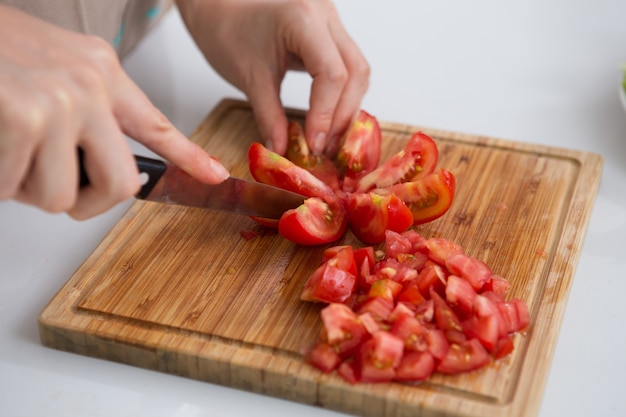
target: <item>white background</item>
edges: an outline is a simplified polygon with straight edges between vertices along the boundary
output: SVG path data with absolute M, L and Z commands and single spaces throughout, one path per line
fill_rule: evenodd
M 626 2 L 618 0 L 433 1 L 337 0 L 336 4 L 346 26 L 367 57 L 372 67 L 371 87 L 361 106 L 381 120 L 596 152 L 605 156 L 603 178 L 574 280 L 540 411 L 540 417 L 626 416 L 626 315 L 623 308 L 626 284 L 626 115 L 617 95 L 621 78 L 620 63 L 626 63 Z M 0 202 L 0 414 L 4 416 L 302 416 L 337 416 L 341 414 L 254 394 L 45 348 L 40 345 L 37 329 L 37 315 L 127 209 L 129 201 L 90 221 L 76 222 L 63 215 L 52 215 L 12 202 Z M 124 63 L 128 71 L 154 102 L 184 133 L 189 134 L 223 97 L 244 97 L 218 77 L 206 64 L 185 31 L 177 13 L 173 11 Z M 307 108 L 309 78 L 303 74 L 290 74 L 284 84 L 283 97 L 286 106 Z

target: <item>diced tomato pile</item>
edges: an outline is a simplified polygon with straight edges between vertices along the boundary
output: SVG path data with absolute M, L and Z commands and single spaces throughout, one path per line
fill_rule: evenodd
M 349 382 L 423 381 L 434 373 L 455 374 L 473 371 L 509 354 L 513 349 L 513 335 L 529 326 L 530 318 L 526 304 L 518 298 L 507 300 L 506 295 L 510 285 L 506 279 L 494 274 L 485 263 L 466 254 L 460 246 L 442 238 L 425 238 L 413 229 L 402 233 L 387 231 L 385 253 L 376 254 L 372 246 L 356 249 L 351 246 L 336 246 L 326 250 L 321 264 L 305 284 L 301 297 L 305 301 L 329 303 L 321 312 L 323 327 L 318 339 L 306 356 L 308 362 L 326 373 L 335 371 Z
M 451 205 L 454 195 L 455 179 L 452 173 L 436 166 L 438 161 L 438 149 L 432 138 L 420 131 L 413 134 L 402 150 L 379 165 L 381 149 L 381 131 L 376 118 L 361 110 L 357 117 L 340 142 L 338 151 L 332 158 L 324 155 L 313 155 L 308 149 L 301 125 L 294 121 L 289 124 L 289 144 L 286 158 L 272 152 L 259 143 L 254 143 L 249 147 L 248 156 L 250 172 L 256 180 L 301 194 L 307 198 L 300 207 L 288 211 L 278 220 L 254 218 L 266 226 L 276 227 L 282 236 L 296 243 L 304 245 L 317 245 L 333 242 L 341 238 L 349 226 L 357 238 L 368 244 L 384 242 L 386 230 L 402 232 L 414 225 L 426 223 L 443 215 Z

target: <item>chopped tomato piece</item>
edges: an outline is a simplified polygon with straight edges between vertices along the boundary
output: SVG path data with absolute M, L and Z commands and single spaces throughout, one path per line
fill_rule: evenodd
M 300 298 L 304 301 L 314 301 L 330 303 L 341 303 L 346 301 L 353 293 L 356 282 L 356 277 L 352 274 L 327 263 L 319 267 L 309 278 L 305 284 L 303 291 Z
M 307 361 L 322 371 L 328 373 L 336 369 L 341 364 L 341 358 L 332 346 L 327 343 L 317 343 L 312 350 L 308 352 Z
M 475 370 L 485 365 L 489 362 L 489 354 L 477 339 L 471 339 L 459 344 L 452 344 L 449 349 L 447 354 L 439 364 L 436 370 L 446 374 L 456 374 Z
M 400 381 L 422 381 L 427 379 L 435 371 L 435 361 L 432 355 L 427 351 L 413 351 L 405 354 L 396 371 L 394 379 Z
M 485 285 L 492 275 L 492 271 L 485 263 L 478 259 L 469 256 L 463 253 L 457 253 L 448 257 L 445 261 L 445 265 L 451 273 L 460 276 L 468 281 L 475 290 L 479 290 Z
M 455 275 L 448 276 L 445 291 L 447 301 L 451 304 L 459 306 L 463 311 L 470 312 L 472 311 L 477 293 L 468 281 Z

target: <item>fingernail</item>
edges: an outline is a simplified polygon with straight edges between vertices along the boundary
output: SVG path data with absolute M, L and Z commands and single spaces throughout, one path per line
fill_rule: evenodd
M 228 178 L 230 175 L 227 169 L 216 159 L 212 157 L 211 156 L 212 165 L 212 169 L 217 179 L 222 180 L 222 181 Z
M 268 140 L 265 142 L 265 146 L 268 150 L 273 151 L 274 151 L 274 145 L 272 140 Z
M 326 133 L 322 132 L 318 132 L 313 138 L 313 141 L 311 145 L 311 149 L 315 155 L 320 155 L 323 153 L 326 143 Z

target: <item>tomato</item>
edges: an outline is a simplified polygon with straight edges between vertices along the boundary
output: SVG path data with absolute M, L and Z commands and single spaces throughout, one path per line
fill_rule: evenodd
M 255 142 L 250 145 L 248 152 L 249 169 L 254 179 L 260 182 L 282 188 L 309 197 L 317 197 L 336 198 L 333 189 L 305 169 L 298 166 L 284 157 L 265 148 L 262 144 Z
M 336 303 L 331 303 L 321 311 L 321 316 L 324 327 L 324 336 L 321 342 L 329 344 L 340 356 L 345 356 L 353 353 L 368 336 L 368 333 L 357 315 L 348 307 L 342 304 Z
M 351 274 L 357 277 L 357 265 L 355 259 L 355 252 L 351 245 L 344 245 L 342 246 L 335 246 L 327 249 L 323 252 L 322 259 L 322 263 L 327 263 Z
M 385 331 L 379 331 L 363 344 L 355 356 L 355 374 L 358 380 L 362 382 L 387 382 L 393 380 L 395 376 L 395 368 L 400 364 L 403 354 L 403 344 L 402 340 Z
M 375 117 L 360 109 L 355 119 L 341 140 L 341 146 L 336 156 L 336 160 L 345 177 L 349 179 L 355 179 L 374 170 L 378 165 L 380 157 L 381 139 L 381 132 L 378 122 Z
M 278 231 L 284 237 L 296 243 L 303 245 L 318 245 L 334 241 L 340 238 L 345 232 L 347 225 L 347 218 L 342 207 L 338 201 L 332 201 L 328 203 L 321 199 L 317 198 L 307 198 L 302 205 L 295 209 L 289 210 L 283 214 L 278 224 Z
M 406 204 L 412 212 L 414 220 L 414 224 L 423 224 L 434 220 L 445 214 L 451 205 L 453 200 L 455 189 L 455 176 L 450 172 L 443 169 L 439 169 L 425 177 L 414 181 L 397 184 L 386 188 L 373 190 L 373 192 L 383 195 L 394 194 Z
M 417 132 L 410 139 L 403 150 L 397 153 L 374 170 L 361 178 L 356 182 L 354 192 L 365 192 L 380 188 L 386 188 L 395 184 L 413 181 L 424 177 L 432 172 L 437 164 L 438 156 L 438 152 L 437 147 L 433 139 L 421 132 Z
M 381 298 L 393 302 L 396 298 L 403 288 L 401 284 L 397 282 L 390 279 L 382 279 L 374 282 L 371 286 L 368 293 L 368 298 Z
M 331 372 L 339 366 L 341 362 L 341 358 L 332 346 L 327 343 L 318 343 L 307 353 L 307 361 L 319 369 L 326 373 Z
M 422 381 L 427 379 L 435 371 L 435 361 L 431 353 L 427 351 L 420 352 L 414 351 L 404 355 L 395 373 L 394 379 L 400 381 Z
M 470 282 L 463 278 L 453 275 L 449 275 L 447 281 L 445 291 L 446 299 L 450 304 L 459 306 L 463 311 L 468 312 L 472 311 L 477 294 Z
M 384 240 L 386 231 L 391 230 L 397 232 L 402 232 L 408 229 L 413 223 L 413 215 L 410 209 L 394 194 L 383 196 L 373 193 L 355 193 L 348 196 L 346 209 L 350 227 L 355 236 L 362 241 L 366 243 L 378 243 Z
M 356 277 L 352 274 L 327 263 L 319 267 L 308 279 L 300 296 L 301 300 L 308 301 L 314 301 L 330 303 L 338 303 L 345 302 L 352 295 L 356 281 Z
M 475 370 L 489 363 L 489 354 L 477 339 L 471 339 L 459 344 L 452 344 L 449 349 L 447 354 L 437 367 L 437 371 L 448 374 L 456 374 Z
M 305 169 L 336 191 L 340 188 L 340 179 L 339 172 L 331 159 L 324 155 L 315 155 L 309 150 L 302 127 L 299 123 L 291 121 L 288 125 L 288 144 L 286 157 L 295 164 Z
M 485 263 L 478 259 L 474 258 L 462 253 L 456 253 L 446 259 L 445 264 L 449 271 L 462 277 L 470 283 L 475 290 L 479 290 L 485 285 L 492 275 L 492 271 Z

